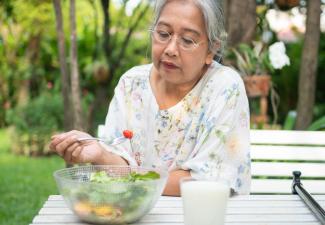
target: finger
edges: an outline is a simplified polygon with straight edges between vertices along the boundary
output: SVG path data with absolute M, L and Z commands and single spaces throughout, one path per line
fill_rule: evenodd
M 67 132 L 66 132 L 53 135 L 51 138 L 51 140 L 55 146 L 57 144 L 68 137 L 74 135 L 79 135 L 80 133 L 84 133 L 76 130 L 72 130 Z
M 80 157 L 80 155 L 83 149 L 83 147 L 79 145 L 79 147 L 78 145 L 72 153 L 71 156 L 71 161 L 74 163 L 81 163 L 83 162 Z
M 57 133 L 59 134 L 55 134 L 51 136 L 51 140 L 53 140 L 61 135 L 63 133 Z
M 49 146 L 52 151 L 55 151 L 55 146 L 61 141 L 63 140 L 59 137 L 63 136 L 61 134 L 57 134 L 52 136 L 51 137 L 51 138 Z
M 63 157 L 66 162 L 71 162 L 72 156 L 72 154 L 79 145 L 79 144 L 80 143 L 76 142 L 72 144 L 68 147 L 66 149 L 64 153 L 64 156 Z
M 56 152 L 62 157 L 64 156 L 66 149 L 66 148 L 74 142 L 74 140 L 70 140 L 68 139 L 75 136 L 82 137 L 86 137 L 90 136 L 90 135 L 84 132 L 79 131 L 75 130 L 71 130 L 71 131 L 54 135 L 51 137 L 50 148 L 51 150 Z
M 49 146 L 50 150 L 56 152 L 56 146 L 59 142 L 60 141 L 56 140 L 54 138 L 52 139 L 51 140 L 49 144 Z
M 65 138 L 69 136 L 68 132 L 64 133 L 62 133 L 57 135 L 53 135 L 51 138 L 51 147 L 52 145 L 55 149 L 55 146 L 59 144 L 60 143 L 65 140 Z
M 63 157 L 64 157 L 65 153 L 65 152 L 69 147 L 75 143 L 79 142 L 77 140 L 77 136 L 73 135 L 75 134 L 71 134 L 69 135 L 68 135 L 59 143 L 55 146 L 55 149 L 58 154 Z

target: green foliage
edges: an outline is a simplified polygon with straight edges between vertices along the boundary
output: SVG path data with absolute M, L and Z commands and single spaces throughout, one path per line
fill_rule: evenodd
M 307 129 L 308 130 L 314 130 L 312 131 L 321 130 L 325 130 L 325 104 L 319 104 L 313 107 L 313 117 L 314 119 L 312 123 Z M 295 110 L 291 110 L 286 117 L 283 127 L 284 130 L 293 130 L 295 127 L 297 113 Z
M 269 60 L 268 56 L 268 52 L 265 45 L 264 47 L 262 43 L 263 42 L 253 42 L 253 47 L 247 44 L 240 44 L 237 48 L 233 48 L 232 51 L 234 54 L 236 59 L 235 62 L 235 66 L 239 71 L 242 75 L 246 75 L 247 76 L 251 75 L 268 74 L 274 71 L 274 70 Z
M 313 123 L 306 129 L 309 130 L 325 130 L 325 105 L 324 103 L 322 104 L 317 104 L 313 109 Z
M 280 97 L 279 108 L 278 107 L 279 117 L 279 123 L 283 123 L 289 111 L 296 109 L 296 107 L 298 96 L 298 88 L 299 72 L 301 60 L 302 48 L 302 42 L 301 41 L 294 43 L 286 44 L 286 52 L 290 60 L 290 66 L 285 66 L 283 69 L 275 71 L 272 75 L 273 84 L 276 90 Z
M 27 224 L 31 223 L 32 219 L 38 212 L 41 207 L 47 199 L 49 195 L 58 193 L 52 174 L 56 170 L 64 167 L 64 161 L 58 157 L 49 157 L 31 158 L 24 156 L 17 156 L 9 153 L 9 149 L 12 142 L 8 133 L 4 130 L 0 130 L 0 199 L 0 225 L 8 225 Z
M 48 93 L 45 93 L 32 100 L 27 104 L 23 106 L 16 107 L 15 109 L 9 111 L 7 115 L 7 121 L 15 127 L 13 134 L 17 144 L 13 146 L 14 152 L 27 154 L 30 155 L 46 153 L 49 149 L 45 149 L 51 135 L 56 131 L 62 129 L 63 119 L 63 110 L 62 99 L 60 95 L 56 94 L 52 95 Z
M 0 2 L 0 117 L 0 127 L 12 125 L 5 120 L 8 109 L 12 109 L 23 103 L 20 98 L 22 87 L 27 87 L 27 98 L 36 98 L 42 94 L 48 83 L 54 84 L 56 93 L 61 95 L 60 88 L 61 83 L 57 44 L 56 23 L 52 0 L 39 1 L 35 0 L 20 0 L 10 1 L 6 0 Z M 129 28 L 134 24 L 135 19 L 147 4 L 143 3 L 133 11 L 131 15 L 127 14 L 124 8 L 117 2 L 110 2 L 110 26 L 111 34 L 110 38 L 111 48 L 109 63 L 104 57 L 103 38 L 103 14 L 100 1 L 77 1 L 76 6 L 78 61 L 83 102 L 88 103 L 84 105 L 86 113 L 90 111 L 87 107 L 93 103 L 95 94 L 99 84 L 95 76 L 98 65 L 111 69 L 109 65 L 119 63 L 119 67 L 115 69 L 114 74 L 108 74 L 114 78 L 110 84 L 105 84 L 108 90 L 107 105 L 103 104 L 103 110 L 95 108 L 93 118 L 96 122 L 91 126 L 95 127 L 104 120 L 109 102 L 116 84 L 121 75 L 132 66 L 148 62 L 145 57 L 149 52 L 149 35 L 147 31 L 151 17 L 150 13 L 146 13 L 134 30 L 131 36 L 124 56 L 119 58 L 120 52 Z M 62 1 L 63 22 L 66 42 L 66 51 L 68 56 L 70 39 L 69 20 L 69 1 Z M 17 122 L 22 128 L 26 129 L 23 124 Z
M 285 120 L 283 127 L 284 130 L 293 130 L 295 125 L 297 115 L 296 111 L 292 110 L 291 112 L 290 110 Z
M 292 110 L 296 109 L 298 98 L 298 91 L 299 73 L 301 62 L 302 49 L 303 45 L 303 40 L 299 40 L 298 42 L 294 43 L 290 43 L 286 44 L 287 49 L 286 53 L 290 59 L 290 66 L 286 66 L 280 70 L 276 70 L 272 75 L 272 80 L 277 92 L 280 96 L 279 113 L 279 120 L 282 124 L 285 119 L 288 112 Z M 315 103 L 316 106 L 314 114 L 314 118 L 317 119 L 322 115 L 316 111 L 319 109 L 317 107 L 325 102 L 325 76 L 322 75 L 325 74 L 325 33 L 321 33 L 318 61 L 318 67 L 316 84 Z M 321 112 L 325 113 L 325 111 Z
M 325 130 L 325 116 L 322 117 L 312 123 L 307 129 L 308 130 L 314 131 L 321 130 Z

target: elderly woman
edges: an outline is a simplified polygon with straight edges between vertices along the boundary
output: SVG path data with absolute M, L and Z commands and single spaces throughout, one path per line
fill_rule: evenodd
M 224 179 L 229 182 L 233 191 L 240 194 L 249 194 L 250 182 L 249 126 L 249 114 L 248 103 L 243 83 L 239 75 L 233 70 L 220 64 L 213 60 L 217 52 L 221 52 L 224 45 L 225 34 L 223 24 L 222 12 L 215 0 L 157 0 L 155 10 L 156 16 L 150 30 L 152 41 L 152 64 L 137 66 L 126 72 L 121 78 L 115 90 L 115 95 L 111 102 L 107 116 L 104 131 L 105 139 L 112 140 L 117 137 L 126 129 L 133 131 L 134 136 L 130 142 L 125 142 L 119 145 L 111 146 L 95 141 L 78 141 L 77 138 L 89 136 L 81 131 L 72 131 L 53 136 L 50 146 L 55 151 L 69 163 L 85 163 L 117 165 L 126 165 L 167 168 L 169 172 L 169 178 L 164 191 L 165 195 L 180 195 L 179 180 L 183 177 L 193 177 L 197 179 Z

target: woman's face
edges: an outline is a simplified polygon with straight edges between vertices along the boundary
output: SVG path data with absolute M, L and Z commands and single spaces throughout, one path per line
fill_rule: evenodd
M 168 83 L 180 86 L 194 86 L 204 73 L 206 69 L 206 64 L 211 64 L 214 55 L 208 50 L 208 39 L 205 28 L 203 16 L 199 8 L 191 1 L 184 1 L 174 0 L 166 4 L 162 11 L 156 26 L 154 29 L 164 36 L 165 32 L 171 33 L 171 40 L 165 44 L 158 41 L 153 37 L 152 40 L 152 55 L 154 67 L 158 73 L 159 77 Z M 181 43 L 190 39 L 191 39 L 198 44 L 196 48 L 190 50 L 182 48 Z

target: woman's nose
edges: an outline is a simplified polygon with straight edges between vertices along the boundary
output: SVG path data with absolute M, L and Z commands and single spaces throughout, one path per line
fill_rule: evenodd
M 175 36 L 171 38 L 169 42 L 168 42 L 166 47 L 165 49 L 165 53 L 170 56 L 174 56 L 178 55 L 178 51 L 177 36 L 176 38 Z

